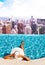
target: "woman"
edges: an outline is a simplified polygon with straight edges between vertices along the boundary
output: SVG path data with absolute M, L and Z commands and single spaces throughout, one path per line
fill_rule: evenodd
M 16 50 L 17 51 L 13 52 L 14 51 L 13 49 L 12 53 L 6 56 L 4 56 L 4 59 L 14 59 L 15 58 L 16 59 L 21 58 L 21 60 L 31 61 L 30 60 L 28 57 L 24 56 L 24 41 L 22 41 L 22 45 L 21 43 L 20 48 L 16 47 L 18 48 L 15 48 Z M 18 49 L 19 50 L 17 50 L 17 49 Z

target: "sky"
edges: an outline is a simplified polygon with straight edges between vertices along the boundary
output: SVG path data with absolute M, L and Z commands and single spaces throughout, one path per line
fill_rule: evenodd
M 45 0 L 0 0 L 0 17 L 3 17 L 1 16 L 6 17 L 4 16 L 9 17 L 13 16 L 16 17 L 29 17 L 33 16 L 37 18 L 45 18 Z

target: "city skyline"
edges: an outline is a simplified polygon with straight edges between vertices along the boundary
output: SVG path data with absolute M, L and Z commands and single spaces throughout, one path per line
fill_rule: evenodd
M 0 17 L 3 16 L 12 17 L 10 16 L 19 17 L 29 17 L 33 16 L 37 18 L 45 18 L 45 0 L 0 0 Z

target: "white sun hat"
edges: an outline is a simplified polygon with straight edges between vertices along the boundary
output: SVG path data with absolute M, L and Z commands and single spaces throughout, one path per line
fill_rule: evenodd
M 15 53 L 15 58 L 19 58 L 18 57 L 19 54 L 24 56 L 24 52 L 23 49 L 16 47 L 17 48 L 13 48 L 11 52 L 11 54 Z M 20 58 L 21 60 L 23 59 L 21 58 Z

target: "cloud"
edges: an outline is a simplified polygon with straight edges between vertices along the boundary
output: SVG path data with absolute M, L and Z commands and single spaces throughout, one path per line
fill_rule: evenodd
M 3 17 L 7 16 L 7 17 L 11 16 L 11 9 L 12 5 L 13 1 L 12 3 L 13 0 L 5 0 L 5 1 L 0 3 L 0 17 L 5 16 Z
M 10 11 L 5 7 L 1 7 L 3 8 L 0 8 L 1 10 L 0 9 L 0 14 L 1 18 L 3 16 L 6 17 L 4 16 L 9 16 L 10 15 Z
M 0 2 L 0 7 L 3 6 L 3 2 Z
M 33 15 L 37 16 L 35 17 L 45 18 L 45 0 L 33 0 L 32 5 Z
M 12 15 L 20 17 L 18 16 L 23 16 L 21 17 L 25 16 L 26 18 L 26 16 L 29 17 L 32 15 L 35 17 L 45 17 L 45 0 L 14 0 L 12 7 Z
M 5 0 L 5 2 L 2 2 L 0 5 L 0 13 L 1 15 L 0 16 L 12 16 L 12 15 L 16 17 L 21 17 L 19 16 L 24 17 L 30 17 L 32 15 L 35 17 L 41 17 L 45 18 L 45 0 Z M 1 9 L 1 7 L 2 7 L 2 8 Z
M 14 0 L 14 2 L 12 6 L 12 12 L 14 16 L 19 16 L 17 17 L 22 16 L 22 17 L 25 16 L 29 16 L 30 13 L 28 12 L 31 11 L 31 7 L 29 2 L 31 1 L 27 0 L 29 1 L 25 0 Z M 28 2 L 28 3 L 27 4 L 27 2 Z M 30 8 L 29 9 L 29 7 L 30 7 Z

